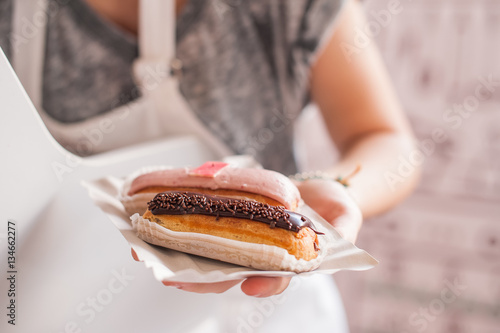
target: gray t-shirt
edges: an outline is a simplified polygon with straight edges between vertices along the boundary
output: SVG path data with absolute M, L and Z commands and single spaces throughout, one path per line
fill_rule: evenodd
M 291 174 L 296 171 L 293 153 L 293 123 L 308 100 L 310 68 L 321 44 L 331 33 L 330 29 L 344 0 L 189 0 L 177 22 L 177 57 L 183 61 L 183 74 L 180 85 L 182 93 L 195 113 L 209 129 L 237 153 L 251 153 L 267 168 Z M 49 7 L 43 82 L 43 108 L 53 118 L 64 123 L 74 123 L 106 112 L 137 98 L 138 90 L 133 82 L 131 66 L 138 53 L 136 39 L 99 16 L 81 0 L 52 0 Z M 13 0 L 0 0 L 0 44 L 9 58 L 12 54 L 12 20 Z

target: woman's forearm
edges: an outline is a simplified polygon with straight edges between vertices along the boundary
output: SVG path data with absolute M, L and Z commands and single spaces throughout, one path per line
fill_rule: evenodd
M 416 185 L 419 178 L 423 155 L 418 152 L 413 139 L 410 134 L 393 132 L 382 132 L 369 134 L 357 140 L 345 151 L 343 157 L 337 165 L 326 171 L 333 177 L 346 176 L 354 171 L 359 164 L 362 169 L 349 180 L 349 190 L 358 204 L 365 218 L 379 214 L 389 209 L 406 197 Z

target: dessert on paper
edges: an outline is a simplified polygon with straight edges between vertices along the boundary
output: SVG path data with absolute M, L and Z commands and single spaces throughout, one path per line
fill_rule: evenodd
M 362 270 L 372 268 L 377 262 L 371 256 L 340 237 L 333 227 L 301 201 L 299 192 L 293 183 L 285 176 L 276 172 L 259 168 L 244 168 L 223 162 L 208 162 L 199 167 L 174 169 L 166 167 L 150 167 L 140 170 L 124 179 L 110 177 L 85 184 L 92 199 L 113 221 L 146 265 L 152 268 L 157 280 L 196 282 L 212 282 L 238 279 L 256 275 L 273 276 L 291 276 L 295 274 L 330 273 L 344 269 Z

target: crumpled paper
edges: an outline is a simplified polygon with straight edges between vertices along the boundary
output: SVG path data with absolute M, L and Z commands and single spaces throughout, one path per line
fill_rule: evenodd
M 301 205 L 298 211 L 311 219 L 319 230 L 325 233 L 322 243 L 326 245 L 321 263 L 318 268 L 310 272 L 298 273 L 287 271 L 264 271 L 236 265 L 180 252 L 149 244 L 138 237 L 133 228 L 131 220 L 120 200 L 125 183 L 125 179 L 110 176 L 81 184 L 87 188 L 90 197 L 93 201 L 107 216 L 120 231 L 123 236 L 135 251 L 138 257 L 147 267 L 151 268 L 156 279 L 160 281 L 169 281 L 199 283 L 208 283 L 243 279 L 252 276 L 278 276 L 285 277 L 289 276 L 321 273 L 326 274 L 332 274 L 341 270 L 366 270 L 375 266 L 378 262 L 372 256 L 341 237 L 334 228 L 307 205 Z

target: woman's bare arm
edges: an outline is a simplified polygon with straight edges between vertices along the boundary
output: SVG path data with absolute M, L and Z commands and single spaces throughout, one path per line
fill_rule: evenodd
M 392 207 L 409 194 L 416 184 L 420 170 L 416 165 L 412 173 L 398 175 L 398 168 L 401 162 L 400 158 L 408 159 L 409 154 L 415 150 L 414 139 L 376 47 L 372 42 L 350 57 L 341 49 L 347 45 L 356 46 L 354 41 L 356 28 L 363 30 L 366 24 L 361 6 L 356 1 L 349 1 L 344 9 L 332 38 L 325 47 L 313 68 L 311 77 L 312 97 L 321 110 L 330 134 L 342 155 L 340 162 L 327 171 L 333 176 L 346 175 L 354 170 L 357 164 L 362 164 L 362 171 L 352 179 L 350 188 L 365 218 L 381 213 Z M 390 173 L 400 176 L 399 181 L 389 181 Z

